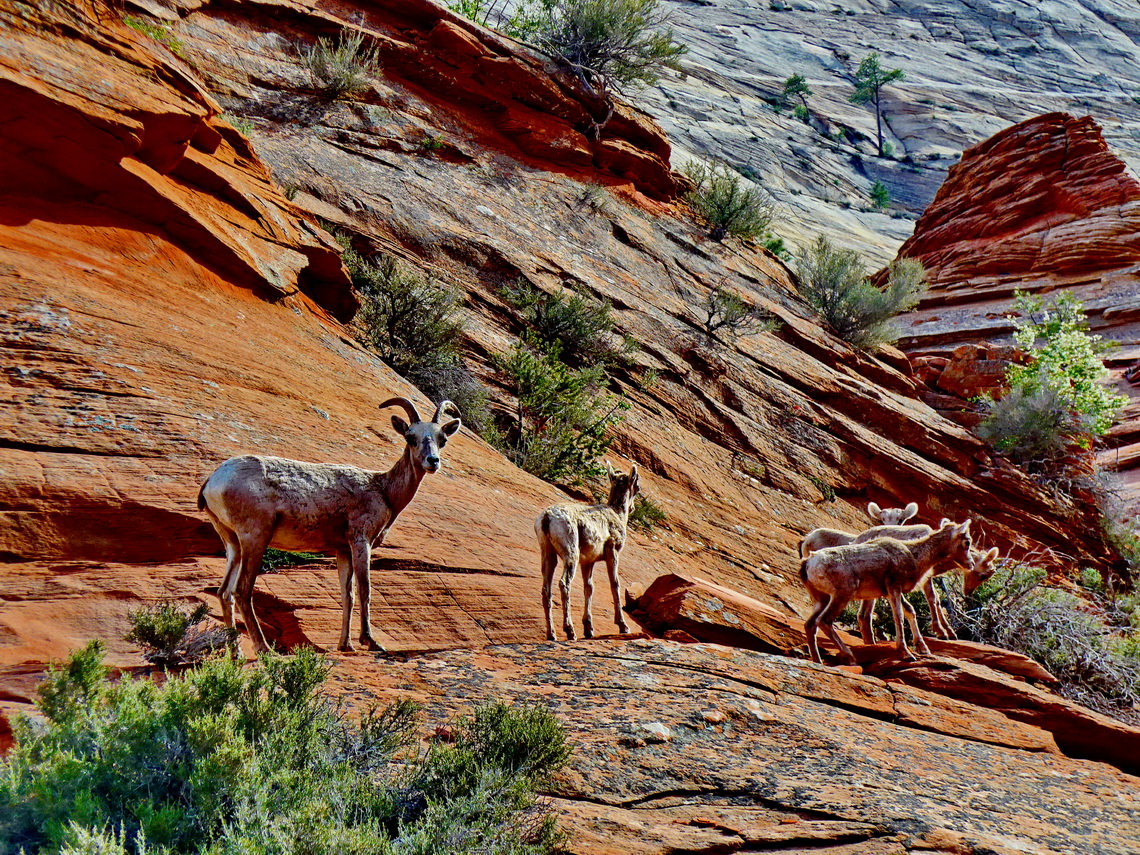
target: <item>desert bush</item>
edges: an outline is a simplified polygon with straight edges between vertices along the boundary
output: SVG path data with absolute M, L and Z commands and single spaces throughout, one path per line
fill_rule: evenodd
M 1057 475 L 1056 462 L 1080 457 L 1080 451 L 1090 449 L 1096 437 L 1106 432 L 1118 416 L 1126 398 L 1111 391 L 1104 383 L 1107 375 L 1102 356 L 1110 346 L 1099 337 L 1088 333 L 1082 303 L 1066 292 L 1049 301 L 1016 291 L 1014 304 L 1020 315 L 1015 321 L 1014 340 L 1030 358 L 1026 364 L 1010 365 L 1005 378 L 1010 391 L 997 401 L 987 397 L 981 400 L 989 414 L 978 430 L 979 435 L 1020 464 Z
M 272 548 L 266 548 L 259 573 L 273 573 L 283 568 L 305 565 L 316 561 L 320 561 L 324 556 L 318 553 L 289 551 Z
M 462 299 L 458 290 L 408 268 L 390 256 L 382 255 L 374 259 L 365 259 L 345 242 L 344 260 L 362 300 L 361 308 L 354 321 L 360 340 L 396 371 L 434 400 L 451 399 L 459 408 L 465 425 L 489 439 L 492 429 L 488 392 L 462 361 L 461 351 L 465 328 L 460 315 Z
M 503 23 L 507 34 L 537 42 L 570 66 L 584 82 L 619 91 L 656 83 L 664 68 L 673 66 L 689 50 L 674 40 L 669 14 L 659 0 L 523 0 L 512 16 Z
M 770 330 L 776 327 L 776 322 L 770 313 L 745 301 L 739 294 L 722 286 L 716 286 L 706 297 L 700 308 L 704 317 L 698 317 L 701 328 L 710 340 L 723 335 L 732 341 L 742 336 Z
M 367 90 L 379 67 L 379 58 L 377 50 L 364 48 L 365 34 L 360 30 L 342 30 L 335 41 L 324 37 L 319 38 L 316 45 L 303 51 L 303 58 L 308 67 L 313 85 L 333 99 L 357 95 Z
M 536 288 L 523 278 L 501 291 L 505 300 L 518 311 L 545 347 L 557 346 L 562 359 L 576 365 L 590 364 L 607 366 L 625 361 L 637 347 L 636 342 L 616 335 L 612 306 L 609 301 L 596 299 L 578 291 L 564 288 L 556 292 L 547 293 Z
M 177 56 L 185 58 L 185 44 L 173 34 L 167 25 L 161 23 L 149 21 L 141 17 L 128 15 L 123 20 L 126 25 L 137 31 L 162 44 Z
M 914 307 L 925 291 L 925 271 L 920 263 L 911 259 L 898 259 L 889 266 L 887 287 L 879 289 L 867 279 L 862 257 L 854 251 L 834 248 L 826 238 L 820 235 L 800 260 L 797 285 L 801 294 L 838 336 L 861 349 L 871 349 L 896 340 L 899 335 L 890 321 L 897 315 Z
M 650 497 L 640 492 L 635 498 L 628 520 L 629 524 L 644 531 L 650 531 L 664 524 L 668 518 L 666 512 Z
M 687 194 L 686 199 L 698 216 L 708 224 L 710 238 L 719 241 L 728 235 L 744 238 L 756 238 L 764 235 L 773 218 L 773 206 L 761 191 L 746 185 L 738 173 L 724 164 L 707 165 L 696 161 L 691 161 L 680 168 L 694 183 L 694 189 Z
M 949 619 L 960 638 L 988 643 L 1022 653 L 1038 661 L 1058 678 L 1062 695 L 1098 710 L 1134 722 L 1140 722 L 1140 636 L 1135 631 L 1113 632 L 1093 605 L 1067 591 L 1046 586 L 1046 571 L 1031 565 L 1011 562 L 1002 567 L 967 599 L 962 596 L 961 581 L 956 577 L 946 577 L 949 591 L 946 604 Z
M 876 180 L 874 183 L 870 192 L 870 198 L 874 207 L 881 209 L 885 208 L 891 203 L 890 195 L 887 187 L 880 181 Z
M 524 337 L 513 349 L 493 360 L 516 402 L 515 420 L 502 434 L 499 447 L 516 465 L 548 481 L 580 485 L 605 473 L 599 461 L 612 442 L 610 431 L 622 418 L 629 404 L 603 392 L 607 378 L 603 366 L 595 364 L 575 369 L 562 362 L 559 344 L 545 344 L 533 337 Z
M 201 626 L 206 622 L 209 610 L 207 604 L 199 603 L 190 611 L 174 601 L 168 600 L 127 613 L 131 628 L 125 639 L 144 648 L 143 657 L 154 666 L 164 668 L 183 667 L 199 663 L 214 653 L 223 650 L 236 639 L 236 631 L 227 627 Z
M 332 664 L 307 648 L 292 657 L 264 656 L 255 668 L 217 657 L 159 686 L 128 676 L 113 684 L 106 679 L 99 645 L 95 642 L 49 673 L 40 698 L 45 721 L 18 720 L 16 745 L 0 763 L 0 850 L 35 855 L 119 855 L 127 852 L 178 855 L 337 855 L 341 853 L 423 855 L 439 852 L 539 855 L 552 852 L 557 838 L 552 817 L 534 793 L 568 756 L 564 732 L 552 716 L 538 707 L 484 704 L 454 728 L 456 740 L 417 754 L 416 706 L 407 702 L 369 711 L 355 722 L 322 690 Z

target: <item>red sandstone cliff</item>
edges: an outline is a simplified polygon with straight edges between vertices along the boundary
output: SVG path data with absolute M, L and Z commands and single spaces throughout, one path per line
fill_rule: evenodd
M 113 10 L 46 12 L 0 0 L 0 158 L 0 335 L 5 367 L 0 405 L 1 699 L 26 703 L 46 662 L 96 635 L 108 640 L 116 665 L 139 662 L 122 638 L 127 610 L 162 597 L 213 600 L 222 569 L 220 545 L 194 505 L 199 482 L 227 455 L 252 451 L 386 468 L 401 446 L 375 405 L 392 394 L 420 395 L 360 345 L 344 323 L 355 302 L 329 239 L 307 219 L 316 211 L 465 289 L 475 363 L 508 346 L 517 328 L 497 289 L 522 274 L 548 289 L 573 282 L 613 301 L 621 329 L 642 342 L 636 365 L 615 380 L 632 405 L 613 455 L 642 466 L 644 487 L 670 515 L 666 528 L 633 535 L 622 560 L 629 587 L 641 590 L 666 571 L 694 572 L 761 602 L 794 625 L 807 602 L 797 577 L 796 541 L 814 525 L 860 527 L 865 502 L 921 501 L 925 517 L 977 515 L 990 541 L 1099 559 L 1099 542 L 1074 508 L 1059 508 L 1016 472 L 994 467 L 982 444 L 921 401 L 902 353 L 862 356 L 821 330 L 790 289 L 787 269 L 760 249 L 706 244 L 694 226 L 648 213 L 668 193 L 667 145 L 647 119 L 619 118 L 594 142 L 568 116 L 594 115 L 535 58 L 427 3 L 176 2 L 146 5 L 168 16 L 181 56 L 123 25 Z M 775 657 L 657 641 L 543 645 L 532 518 L 560 495 L 464 430 L 376 555 L 374 619 L 379 639 L 402 658 L 338 657 L 338 680 L 352 697 L 414 692 L 442 715 L 487 694 L 542 698 L 569 720 L 582 749 L 560 794 L 578 852 L 718 851 L 801 844 L 826 851 L 1003 851 L 1045 837 L 1067 852 L 1134 826 L 1135 780 L 1112 767 L 1059 756 L 1049 732 L 960 701 Z M 262 577 L 255 598 L 270 635 L 286 644 L 332 645 L 341 615 L 334 570 L 326 562 Z M 386 57 L 383 76 L 360 102 L 327 103 L 310 91 L 296 47 L 334 29 L 337 19 L 360 21 Z M 695 341 L 694 307 L 718 284 L 734 287 L 779 317 L 782 327 L 723 348 Z M 972 805 L 947 818 L 943 806 L 980 782 L 997 804 L 1032 803 L 1048 817 L 1032 827 Z M 530 122 L 584 138 L 590 161 L 568 159 L 564 145 L 519 143 Z M 576 176 L 615 185 L 638 205 L 585 206 Z M 216 117 L 221 106 L 252 121 L 251 142 Z M 444 138 L 441 157 L 419 145 L 427 132 Z M 526 119 L 511 134 L 501 126 L 512 110 Z M 595 597 L 597 623 L 609 628 L 608 607 Z M 660 372 L 653 386 L 636 382 L 647 367 Z M 1088 788 L 1122 794 L 1114 801 L 1087 795 Z
M 1094 120 L 1053 113 L 1015 125 L 966 151 L 916 226 L 915 233 L 901 248 L 898 255 L 920 259 L 928 269 L 932 290 L 911 318 L 900 347 L 915 355 L 947 356 L 955 346 L 1007 340 L 1013 325 L 1008 318 L 1014 289 L 1043 293 L 1065 288 L 1085 303 L 1093 331 L 1121 345 L 1108 358 L 1118 388 L 1131 398 L 1120 424 L 1107 436 L 1109 449 L 1101 454 L 1102 465 L 1121 472 L 1129 502 L 1140 500 L 1140 385 L 1140 283 L 1140 183 L 1108 149 Z M 953 394 L 972 394 L 988 381 L 960 378 L 957 362 L 952 376 L 929 376 L 936 389 Z M 963 350 L 959 359 L 975 373 L 976 354 Z M 990 371 L 986 355 L 982 355 L 981 373 Z M 1002 365 L 994 362 L 992 372 L 1001 373 Z

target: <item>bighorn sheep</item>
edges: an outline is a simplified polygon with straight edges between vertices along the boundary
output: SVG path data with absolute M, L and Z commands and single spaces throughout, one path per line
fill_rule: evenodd
M 616 472 L 606 463 L 610 486 L 608 501 L 604 504 L 584 505 L 555 505 L 543 511 L 536 520 L 535 527 L 541 550 L 542 590 L 548 640 L 556 640 L 553 622 L 553 582 L 558 559 L 562 559 L 564 567 L 560 585 L 565 631 L 568 640 L 575 640 L 576 636 L 570 613 L 570 589 L 577 570 L 581 566 L 585 596 L 583 628 L 585 638 L 593 638 L 592 605 L 594 564 L 601 559 L 606 562 L 614 603 L 614 620 L 622 634 L 628 633 L 629 629 L 622 610 L 618 560 L 626 538 L 628 516 L 639 489 L 639 475 L 635 464 L 628 475 Z
M 881 509 L 875 502 L 870 502 L 867 507 L 868 514 L 873 521 L 882 525 L 903 525 L 907 521 L 917 515 L 919 509 L 917 503 L 911 502 L 903 508 Z
M 866 600 L 886 596 L 890 600 L 896 628 L 896 645 L 900 655 L 909 659 L 915 658 L 906 645 L 902 622 L 904 613 L 911 626 L 916 645 L 923 654 L 930 654 L 929 648 L 919 632 L 913 608 L 901 595 L 924 585 L 936 566 L 949 563 L 965 565 L 972 545 L 967 521 L 959 525 L 946 521 L 938 530 L 923 538 L 906 542 L 887 537 L 819 550 L 801 561 L 800 574 L 815 604 L 812 614 L 805 623 L 809 651 L 814 661 L 822 662 L 815 633 L 820 624 L 849 664 L 857 663 L 850 649 L 834 629 L 833 622 L 847 603 L 854 599 Z
M 407 442 L 402 456 L 387 473 L 346 465 L 311 463 L 275 457 L 247 455 L 226 460 L 204 482 L 198 496 L 198 509 L 206 511 L 225 546 L 228 566 L 219 593 L 225 624 L 234 627 L 233 609 L 235 588 L 242 617 L 259 653 L 269 649 L 252 605 L 252 591 L 267 547 L 335 553 L 344 610 L 339 650 L 353 651 L 349 638 L 354 577 L 361 606 L 360 643 L 372 650 L 382 650 L 373 637 L 370 620 L 370 562 L 372 546 L 379 545 L 401 511 L 412 501 L 424 474 L 440 470 L 440 450 L 462 425 L 458 418 L 440 423 L 446 412 L 460 413 L 452 401 L 441 401 L 431 421 L 423 421 L 412 402 L 398 396 L 381 403 L 380 410 L 394 405 L 403 408 L 411 419 L 411 425 L 395 414 L 391 425 Z
M 934 529 L 924 524 L 908 525 L 882 525 L 870 528 L 857 535 L 835 529 L 818 528 L 806 535 L 799 546 L 802 559 L 823 548 L 864 542 L 880 537 L 889 537 L 904 541 L 915 540 L 933 533 Z M 969 565 L 964 575 L 964 590 L 967 595 L 992 576 L 996 569 L 997 548 L 984 552 L 971 549 Z M 930 610 L 932 626 L 935 636 L 944 639 L 955 639 L 956 635 L 946 616 L 933 584 L 933 576 L 940 575 L 953 568 L 947 566 L 933 572 L 922 588 Z M 874 600 L 862 600 L 859 613 L 859 623 L 863 643 L 874 643 L 873 614 Z M 909 510 L 909 505 L 907 509 L 891 509 L 881 513 Z M 948 521 L 944 517 L 940 525 Z

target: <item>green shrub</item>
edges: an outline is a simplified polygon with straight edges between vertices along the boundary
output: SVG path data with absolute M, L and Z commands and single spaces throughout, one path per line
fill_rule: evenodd
M 874 183 L 870 192 L 870 199 L 875 207 L 881 209 L 885 208 L 889 205 L 891 200 L 889 192 L 886 186 L 880 181 L 876 180 Z
M 0 850 L 35 855 L 124 855 L 128 852 L 179 855 L 341 855 L 425 855 L 442 852 L 535 855 L 552 852 L 558 838 L 553 820 L 534 794 L 568 758 L 564 731 L 548 712 L 533 706 L 482 705 L 456 725 L 453 745 L 438 743 L 417 757 L 416 708 L 407 701 L 367 712 L 355 723 L 322 690 L 332 664 L 308 649 L 288 658 L 269 655 L 253 668 L 219 657 L 159 685 L 126 677 L 113 685 L 107 680 L 95 642 L 49 673 L 40 697 L 46 721 L 20 720 L 15 748 L 0 763 Z
M 1066 458 L 1071 451 L 1073 438 L 1091 435 L 1091 425 L 1087 419 L 1068 406 L 1060 394 L 1054 388 L 1039 388 L 1032 390 L 1013 388 L 999 400 L 982 399 L 988 415 L 976 429 L 978 436 L 1012 459 L 1036 472 L 1044 471 L 1051 464 Z
M 738 293 L 719 285 L 707 295 L 701 307 L 704 317 L 698 319 L 702 329 L 710 340 L 722 335 L 726 336 L 729 340 L 735 340 L 741 336 L 771 330 L 777 324 L 769 313 L 747 302 Z
M 516 283 L 503 289 L 502 296 L 513 307 L 518 310 L 544 346 L 557 346 L 562 359 L 573 364 L 609 365 L 624 362 L 637 347 L 636 342 L 616 335 L 612 306 L 608 301 L 595 299 L 578 291 L 564 288 L 556 292 L 547 293 L 539 290 L 523 279 L 519 279 Z
M 688 49 L 674 40 L 674 31 L 669 24 L 670 16 L 659 0 L 524 0 L 503 28 L 510 35 L 535 41 L 560 58 L 589 85 L 600 83 L 603 88 L 621 91 L 631 87 L 655 84 L 665 67 L 673 67 Z
M 492 360 L 517 402 L 514 423 L 501 435 L 500 448 L 516 465 L 548 481 L 579 485 L 603 475 L 605 471 L 599 461 L 612 443 L 611 428 L 621 421 L 628 404 L 602 392 L 607 378 L 603 366 L 594 364 L 573 370 L 562 361 L 558 344 L 544 344 L 532 338 L 524 338 L 510 351 Z
M 324 37 L 319 38 L 317 44 L 303 52 L 303 57 L 308 67 L 313 85 L 334 99 L 357 95 L 369 89 L 371 79 L 379 70 L 379 58 L 377 49 L 364 49 L 364 32 L 360 30 L 342 30 L 335 41 Z
M 724 164 L 707 165 L 696 161 L 691 161 L 680 168 L 693 182 L 696 187 L 685 197 L 697 215 L 709 225 L 709 237 L 720 242 L 727 234 L 745 239 L 761 237 L 771 223 L 774 213 L 772 203 L 757 189 L 746 186 L 737 172 Z
M 1121 635 L 1114 634 L 1091 605 L 1067 591 L 1045 586 L 1046 571 L 1026 564 L 1012 564 L 1001 568 L 966 600 L 962 595 L 960 579 L 947 577 L 949 592 L 946 604 L 949 619 L 960 638 L 987 643 L 1013 650 L 1034 658 L 1058 678 L 1060 693 L 1095 709 L 1137 723 L 1140 718 L 1140 635 L 1130 629 Z
M 409 269 L 392 257 L 384 255 L 367 261 L 348 244 L 343 257 L 363 302 L 354 322 L 361 341 L 394 369 L 434 400 L 450 399 L 458 406 L 465 425 L 490 439 L 492 429 L 488 392 L 462 361 L 461 352 L 465 329 L 460 314 L 462 298 L 456 289 Z
M 153 605 L 129 612 L 127 616 L 132 626 L 125 639 L 144 648 L 144 658 L 154 666 L 164 668 L 182 667 L 199 663 L 214 653 L 225 649 L 236 640 L 236 631 L 226 627 L 202 627 L 208 616 L 208 606 L 201 602 L 190 612 L 174 601 L 166 600 Z
M 222 113 L 220 118 L 244 135 L 248 136 L 252 131 L 254 127 L 253 122 L 249 119 L 231 114 L 227 113 Z
M 260 573 L 273 573 L 282 568 L 305 565 L 320 560 L 325 556 L 317 553 L 286 551 L 268 547 L 264 553 Z
M 862 257 L 854 251 L 835 248 L 821 235 L 805 253 L 799 264 L 797 285 L 801 294 L 838 336 L 859 348 L 870 349 L 896 340 L 899 335 L 890 322 L 896 315 L 915 307 L 925 290 L 925 272 L 919 262 L 909 259 L 898 259 L 890 265 L 886 289 L 878 289 L 867 279 Z
M 763 244 L 766 249 L 780 259 L 784 261 L 790 260 L 791 254 L 782 237 L 769 234 L 765 236 Z
M 793 107 L 793 114 L 795 118 L 803 122 L 807 122 L 809 117 L 808 108 L 802 104 L 798 104 Z
M 138 17 L 128 15 L 123 20 L 126 25 L 137 31 L 162 44 L 177 56 L 184 58 L 185 45 L 171 32 L 168 26 Z
M 803 109 L 803 119 L 807 116 L 806 98 L 810 97 L 813 93 L 804 76 L 797 73 L 788 78 L 785 82 L 779 100 L 781 107 L 786 106 L 794 98 L 800 98 Z
M 668 518 L 666 512 L 650 497 L 640 493 L 635 497 L 634 504 L 629 515 L 628 521 L 631 526 L 646 531 L 650 531 L 664 524 Z

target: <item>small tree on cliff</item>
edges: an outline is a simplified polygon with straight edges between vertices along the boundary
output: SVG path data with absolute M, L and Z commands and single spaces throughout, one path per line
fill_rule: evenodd
M 797 73 L 793 75 L 786 80 L 780 97 L 781 103 L 785 106 L 794 98 L 799 98 L 802 104 L 803 109 L 806 116 L 807 106 L 807 97 L 811 96 L 813 93 L 804 76 Z
M 884 155 L 884 145 L 882 131 L 882 112 L 881 101 L 883 88 L 891 83 L 906 78 L 902 69 L 885 70 L 881 65 L 879 54 L 873 52 L 862 60 L 856 72 L 856 90 L 849 100 L 855 104 L 872 103 L 875 110 L 877 130 L 877 149 L 880 157 Z

